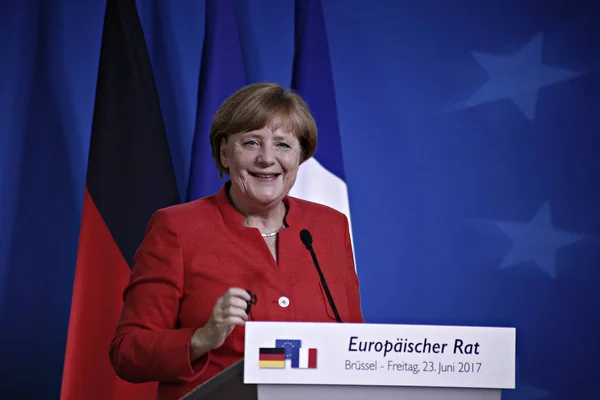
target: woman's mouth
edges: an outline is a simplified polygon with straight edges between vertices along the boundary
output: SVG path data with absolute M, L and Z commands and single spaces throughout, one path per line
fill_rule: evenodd
M 282 174 L 278 173 L 257 173 L 249 172 L 250 175 L 261 180 L 264 180 L 269 181 L 274 180 L 280 175 Z

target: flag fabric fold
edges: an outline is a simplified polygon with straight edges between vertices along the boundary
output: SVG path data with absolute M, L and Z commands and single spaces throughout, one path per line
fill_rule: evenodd
M 301 165 L 296 182 L 289 195 L 329 206 L 345 214 L 351 227 L 349 199 L 345 173 L 331 61 L 325 22 L 321 0 L 295 0 L 295 45 L 291 87 L 304 98 L 315 118 L 319 132 L 318 139 L 318 146 L 313 158 Z
M 129 279 L 133 256 L 143 237 L 149 219 L 156 210 L 178 203 L 179 197 L 170 153 L 153 75 L 135 0 L 107 0 L 99 66 L 81 228 L 61 393 L 61 400 L 149 399 L 156 397 L 156 383 L 132 384 L 118 378 L 110 365 L 108 352 L 122 306 L 122 293 Z
M 198 89 L 198 106 L 193 144 L 187 196 L 188 202 L 217 192 L 225 181 L 220 178 L 213 160 L 209 138 L 210 127 L 214 116 L 219 107 L 229 96 L 246 85 L 246 79 L 241 45 L 232 0 L 206 0 L 206 22 Z

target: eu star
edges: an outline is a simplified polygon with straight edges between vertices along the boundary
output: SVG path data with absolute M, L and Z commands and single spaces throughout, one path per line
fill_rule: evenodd
M 544 272 L 552 278 L 556 278 L 556 251 L 561 248 L 576 242 L 582 239 L 584 235 L 563 230 L 556 229 L 552 224 L 551 215 L 551 208 L 549 203 L 545 203 L 538 211 L 529 223 L 524 223 L 505 221 L 497 221 L 497 226 L 507 235 L 513 240 L 511 249 L 502 262 L 500 268 L 507 268 L 516 266 L 525 262 L 532 261 Z
M 494 55 L 485 53 L 473 52 L 471 54 L 488 75 L 490 79 L 485 83 L 460 107 L 454 107 L 454 109 L 471 107 L 505 98 L 509 98 L 522 113 L 531 121 L 535 118 L 535 111 L 537 103 L 539 89 L 563 81 L 577 77 L 582 73 L 543 64 L 543 33 L 539 33 L 512 55 Z

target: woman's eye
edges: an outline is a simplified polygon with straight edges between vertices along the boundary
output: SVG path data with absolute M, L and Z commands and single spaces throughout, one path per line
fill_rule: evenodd
M 278 145 L 282 147 L 284 147 L 289 148 L 290 146 L 286 143 L 282 142 L 281 141 Z
M 243 144 L 248 145 L 256 145 L 259 143 L 255 140 L 250 140 L 248 141 L 247 141 Z

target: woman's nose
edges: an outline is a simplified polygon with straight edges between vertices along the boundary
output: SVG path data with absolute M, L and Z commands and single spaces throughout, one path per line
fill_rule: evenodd
M 275 153 L 271 146 L 262 146 L 258 158 L 259 162 L 269 165 L 273 164 L 275 161 Z

